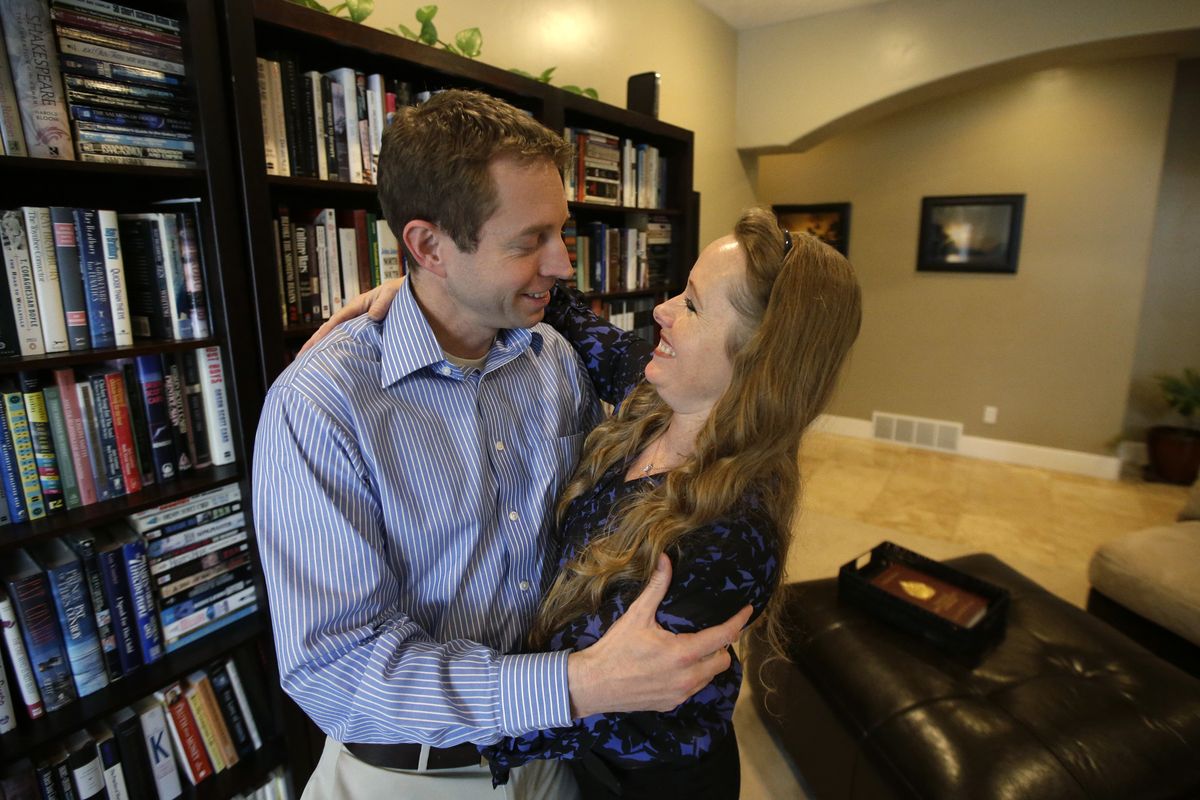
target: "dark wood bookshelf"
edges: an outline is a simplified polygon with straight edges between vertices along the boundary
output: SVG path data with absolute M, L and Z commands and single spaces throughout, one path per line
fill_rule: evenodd
M 0 736 L 0 751 L 5 762 L 29 755 L 132 703 L 136 702 L 196 669 L 202 668 L 215 659 L 265 634 L 269 629 L 269 618 L 264 610 L 260 610 L 173 652 L 167 654 L 151 665 L 144 665 L 100 691 L 74 701 L 68 705 L 34 720 L 22 719 L 15 730 Z M 17 695 L 14 706 L 21 701 Z
M 616 300 L 652 296 L 666 296 L 674 291 L 672 287 L 665 285 L 660 285 L 643 288 L 610 292 L 594 292 L 583 294 L 586 299 Z
M 677 209 L 669 208 L 664 209 L 656 208 L 643 208 L 623 206 L 615 206 L 591 202 L 569 201 L 568 206 L 572 213 L 577 212 L 587 212 L 597 216 L 605 213 L 622 215 L 634 213 L 658 216 L 664 216 L 677 217 L 682 216 L 683 212 Z
M 376 197 L 376 186 L 372 184 L 359 184 L 342 181 L 321 180 L 313 178 L 301 177 L 265 175 L 268 186 L 277 191 L 318 193 L 323 196 L 333 193 L 342 193 L 348 195 L 353 195 L 356 202 L 362 202 L 363 197 L 372 198 Z
M 33 370 L 52 370 L 70 366 L 79 365 L 149 354 L 186 351 L 223 344 L 223 339 L 209 337 L 204 339 L 179 341 L 154 340 L 137 338 L 132 346 L 91 350 L 83 350 L 53 353 L 34 356 L 14 357 L 0 359 L 0 374 L 9 374 L 20 371 Z

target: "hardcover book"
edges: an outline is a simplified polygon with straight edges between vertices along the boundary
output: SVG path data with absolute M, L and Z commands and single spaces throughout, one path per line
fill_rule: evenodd
M 82 377 L 77 386 L 81 388 L 86 384 L 90 391 L 91 407 L 96 436 L 95 445 L 100 458 L 110 497 L 120 497 L 128 492 L 123 473 L 120 453 L 108 389 L 107 375 L 109 371 L 106 367 L 96 367 L 80 373 Z M 81 396 L 81 405 L 88 405 Z
M 125 385 L 123 371 L 107 371 L 104 376 L 121 470 L 127 494 L 142 490 L 141 469 L 138 457 Z
M 77 693 L 83 698 L 108 686 L 108 677 L 96 628 L 95 618 L 90 599 L 90 593 L 81 563 L 75 554 L 58 538 L 33 544 L 30 550 L 41 567 L 45 570 Z
M 185 695 L 199 722 L 210 730 L 222 762 L 229 768 L 238 763 L 239 757 L 220 710 L 219 703 L 207 674 L 202 670 L 196 670 L 186 676 L 183 686 Z
M 177 476 L 177 456 L 170 423 L 161 358 L 157 353 L 136 357 L 135 365 L 141 389 L 139 393 L 148 434 L 148 441 L 156 479 L 160 482 L 172 480 Z
M 133 342 L 132 318 L 130 313 L 120 238 L 116 212 L 111 210 L 99 209 L 97 215 L 102 244 L 102 250 L 107 286 L 112 312 L 113 328 L 116 346 L 131 346 Z
M 76 239 L 87 311 L 87 319 L 92 348 L 111 348 L 116 346 L 112 307 L 108 288 L 109 282 L 105 266 L 104 248 L 98 212 L 94 209 L 75 208 L 74 213 Z
M 127 519 L 128 524 L 132 530 L 145 535 L 147 539 L 155 538 L 154 531 L 176 522 L 188 519 L 203 512 L 222 507 L 241 500 L 240 487 L 235 483 L 230 483 L 219 487 L 182 498 L 130 515 Z
M 0 154 L 15 156 L 28 156 L 23 133 L 18 100 L 12 78 L 4 37 L 0 34 Z
M 45 507 L 34 452 L 32 438 L 25 409 L 23 396 L 11 377 L 0 378 L 0 388 L 9 435 L 11 439 L 25 506 L 30 520 L 40 519 L 46 516 Z
M 140 719 L 145 747 L 150 762 L 152 775 L 159 800 L 174 800 L 182 795 L 182 787 L 179 781 L 177 763 L 173 754 L 163 706 L 154 698 L 146 698 L 134 705 L 135 711 Z
M 87 729 L 95 742 L 103 771 L 103 778 L 108 800 L 130 800 L 131 796 L 125 780 L 119 746 L 114 734 L 108 725 L 101 721 L 89 725 Z
M 152 455 L 148 423 L 142 398 L 142 391 L 134 359 L 126 358 L 114 362 L 121 372 L 136 453 L 136 457 L 142 486 L 147 486 L 156 482 L 156 471 Z
M 19 108 L 27 152 L 34 157 L 74 160 L 71 136 L 49 13 L 45 0 L 6 0 L 0 6 L 0 19 Z
M 987 599 L 963 588 L 952 585 L 902 563 L 892 563 L 870 579 L 870 583 L 907 602 L 931 612 L 964 628 L 970 628 L 983 618 L 987 610 L 988 603 Z
M 5 496 L 4 517 L 13 523 L 20 523 L 29 520 L 28 512 L 25 504 L 23 487 L 20 475 L 20 470 L 12 440 L 8 428 L 6 415 L 0 409 L 0 481 L 2 481 Z
M 244 721 L 253 746 L 254 751 L 260 749 L 264 743 L 259 728 L 259 721 L 266 722 L 265 716 L 260 718 L 259 714 L 265 713 L 264 709 L 257 708 L 251 704 L 244 685 L 241 680 L 240 670 L 233 658 L 226 658 L 223 662 L 221 667 L 229 678 L 229 683 Z
M 153 799 L 157 794 L 151 765 L 139 718 L 132 708 L 125 707 L 112 714 L 107 720 L 117 744 L 122 774 L 131 799 L 138 800 L 142 798 Z
M 32 269 L 44 347 L 46 353 L 64 352 L 69 349 L 60 282 L 49 209 L 38 207 L 22 207 Z
M 4 646 L 15 677 L 19 695 L 29 719 L 38 719 L 45 713 L 40 694 L 19 627 L 15 611 L 6 593 L 0 590 L 0 628 L 3 632 Z
M 73 453 L 70 440 L 70 433 L 63 406 L 60 388 L 54 384 L 47 384 L 43 390 L 43 394 L 52 441 L 57 458 L 57 466 L 62 486 L 66 509 L 78 508 L 84 505 L 73 461 Z
M 0 248 L 3 252 L 12 311 L 16 326 L 21 356 L 42 355 L 45 351 L 37 302 L 32 263 L 22 214 L 16 210 L 0 211 Z
M 142 662 L 149 665 L 163 656 L 163 647 L 160 626 L 156 610 L 144 541 L 122 525 L 113 525 L 110 529 L 122 552 L 129 590 L 137 623 L 136 629 Z
M 122 673 L 127 674 L 142 664 L 141 650 L 137 633 L 138 619 L 129 588 L 123 548 L 106 531 L 96 532 L 95 550 L 105 601 L 109 609 Z
M 97 746 L 95 741 L 87 731 L 81 730 L 70 735 L 64 742 L 67 754 L 67 766 L 70 771 L 76 798 L 80 800 L 104 800 L 108 797 L 105 782 L 104 771 Z
M 56 452 L 51 432 L 50 423 L 43 390 L 44 382 L 41 374 L 33 371 L 21 371 L 19 377 L 30 433 L 37 473 L 47 514 L 59 513 L 65 510 L 66 505 Z
M 183 768 L 185 776 L 192 785 L 197 785 L 217 771 L 215 763 L 210 761 L 198 722 L 183 693 L 181 685 L 176 682 L 154 693 L 154 698 L 166 711 L 165 721 L 180 764 Z
M 131 289 L 129 296 L 130 310 L 134 335 L 169 340 L 173 339 L 171 313 L 167 280 L 167 263 L 164 253 L 164 244 L 160 239 L 157 221 L 148 215 L 120 214 L 118 218 L 120 236 L 124 251 L 124 260 Z
M 79 559 L 84 572 L 96 625 L 96 631 L 100 644 L 107 673 L 114 680 L 120 678 L 124 672 L 118 650 L 117 636 L 113 626 L 112 613 L 105 595 L 104 584 L 97 555 L 97 538 L 94 532 L 84 529 L 64 535 L 64 541 Z
M 240 758 L 246 758 L 254 752 L 255 745 L 247 727 L 246 722 L 233 689 L 229 676 L 222 662 L 217 662 L 208 666 L 206 671 L 221 713 L 235 749 Z
M 174 354 L 182 373 L 184 397 L 189 426 L 188 442 L 192 464 L 197 470 L 213 464 L 210 443 L 209 424 L 206 411 L 200 361 L 204 358 L 200 352 Z
M 18 548 L 8 552 L 0 573 L 22 631 L 23 639 L 45 711 L 52 712 L 69 704 L 77 697 L 48 579 L 45 572 L 24 549 Z
M 89 505 L 98 501 L 94 468 L 84 425 L 83 416 L 73 370 L 67 368 L 54 371 L 54 378 L 62 408 L 68 438 L 70 458 L 78 485 L 81 505 Z M 60 455 L 67 453 L 67 450 L 59 450 Z
M 167 400 L 168 417 L 171 424 L 172 438 L 177 457 L 176 474 L 190 471 L 193 467 L 192 453 L 195 448 L 189 442 L 191 431 L 183 385 L 183 374 L 177 363 L 177 354 L 162 354 L 164 388 Z

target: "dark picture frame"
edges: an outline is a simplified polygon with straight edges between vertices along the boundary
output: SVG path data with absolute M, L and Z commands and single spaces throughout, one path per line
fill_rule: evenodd
M 847 202 L 840 203 L 776 205 L 772 207 L 782 227 L 792 233 L 807 233 L 815 236 L 847 256 L 850 228 L 851 203 Z
M 1025 194 L 1006 195 L 937 196 L 922 198 L 917 265 L 917 271 L 985 273 L 1017 273 Z

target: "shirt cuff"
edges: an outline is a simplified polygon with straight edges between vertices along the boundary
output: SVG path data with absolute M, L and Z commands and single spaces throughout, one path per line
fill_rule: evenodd
M 567 651 L 499 656 L 499 678 L 500 726 L 505 736 L 519 736 L 530 731 L 569 726 L 571 722 L 569 691 L 567 673 Z

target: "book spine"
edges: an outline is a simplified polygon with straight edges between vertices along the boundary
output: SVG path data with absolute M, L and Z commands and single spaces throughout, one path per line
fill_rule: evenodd
M 110 733 L 106 733 L 104 738 L 97 737 L 97 747 L 103 770 L 104 782 L 108 800 L 130 800 L 131 795 L 126 782 L 119 747 L 115 737 Z
M 176 116 L 169 113 L 157 113 L 143 111 L 137 108 L 129 109 L 116 109 L 91 106 L 85 103 L 73 103 L 70 107 L 71 117 L 76 120 L 116 126 L 145 131 L 166 131 L 191 134 L 193 125 L 187 118 Z
M 203 279 L 203 265 L 197 219 L 195 213 L 186 211 L 177 214 L 179 260 L 183 267 L 184 285 L 187 301 L 181 304 L 185 306 L 191 329 L 191 339 L 204 339 L 210 335 L 210 329 L 207 302 Z
M 193 469 L 192 452 L 195 448 L 189 446 L 190 429 L 184 392 L 182 370 L 178 367 L 177 360 L 172 354 L 162 354 L 164 388 L 174 448 L 177 456 L 176 475 Z
M 28 521 L 29 517 L 20 476 L 20 470 L 8 425 L 6 415 L 0 410 L 0 479 L 2 479 L 6 502 L 5 507 L 6 512 L 5 516 L 14 524 Z
M 138 133 L 118 128 L 109 130 L 101 129 L 86 123 L 75 123 L 76 140 L 80 143 L 125 145 L 162 150 L 175 150 L 180 152 L 179 159 L 195 159 L 195 144 L 187 135 L 164 132 Z M 101 148 L 81 147 L 80 152 L 110 152 Z M 170 155 L 157 155 L 163 158 L 176 158 Z M 116 154 L 126 154 L 117 149 Z M 143 155 L 134 151 L 131 155 Z
M 326 166 L 327 180 L 340 180 L 334 109 L 333 92 L 330 77 L 316 73 L 319 77 L 322 109 L 321 120 L 323 127 L 322 134 L 318 139 L 323 145 L 323 155 Z
M 107 800 L 104 773 L 99 752 L 93 739 L 86 732 L 81 732 L 68 739 L 67 767 L 70 774 L 75 796 L 81 800 Z
M 335 118 L 341 115 L 342 123 L 341 137 L 346 145 L 348 172 L 348 180 L 353 183 L 364 183 L 362 151 L 358 123 L 358 112 L 357 91 L 354 70 L 346 67 L 334 70 L 327 75 L 340 87 L 342 98 L 341 114 L 335 107 Z
M 34 574 L 8 583 L 9 596 L 21 628 L 28 657 L 32 666 L 45 712 L 52 712 L 74 701 L 77 697 L 73 682 L 46 575 L 43 570 Z
M 191 569 L 182 569 L 177 572 L 191 573 L 181 577 L 173 575 L 167 577 L 170 582 L 158 585 L 159 596 L 166 602 L 169 598 L 202 584 L 218 576 L 234 570 L 249 562 L 249 554 L 244 551 L 240 554 L 220 562 L 211 567 L 195 571 Z
M 179 233 L 176 215 L 172 213 L 159 213 L 152 215 L 158 220 L 159 240 L 163 243 L 164 273 L 171 337 L 177 341 L 187 340 L 193 338 L 192 325 L 187 306 L 188 297 L 185 289 L 184 266 L 181 259 Z
M 55 0 L 55 5 L 68 7 L 84 12 L 109 16 L 133 23 L 139 26 L 155 28 L 179 36 L 181 28 L 179 20 L 129 7 L 104 0 Z
M 258 724 L 243 683 L 242 682 L 239 670 L 233 659 L 227 659 L 223 667 L 229 677 L 230 684 L 253 744 L 254 750 L 261 749 L 263 742 L 258 728 Z
M 285 114 L 285 101 L 281 65 L 277 60 L 267 59 L 266 64 L 269 109 L 270 113 L 270 128 L 275 138 L 275 146 L 277 175 L 286 176 L 294 175 L 292 162 L 291 164 Z
M 110 610 L 119 659 L 122 673 L 128 673 L 142 664 L 137 635 L 137 619 L 128 586 L 122 551 L 118 548 L 106 548 L 97 552 L 96 557 L 106 602 Z
M 252 603 L 237 610 L 215 619 L 200 628 L 182 636 L 164 647 L 168 653 L 175 652 L 187 646 L 253 614 L 257 611 L 257 603 Z
M 112 613 L 105 596 L 104 585 L 96 552 L 94 536 L 86 531 L 68 537 L 67 541 L 79 559 L 86 582 L 90 602 L 95 621 L 95 628 L 106 670 L 111 680 L 116 680 L 122 676 L 122 669 L 116 636 L 113 625 Z
M 54 600 L 54 604 L 78 696 L 83 697 L 90 695 L 106 687 L 108 683 L 102 652 L 95 626 L 95 620 L 83 571 L 78 561 L 74 559 L 61 565 L 47 568 L 46 572 Z
M 265 170 L 268 175 L 279 175 L 278 157 L 276 149 L 276 134 L 274 130 L 274 121 L 270 91 L 269 67 L 266 59 L 260 56 L 256 60 L 260 113 L 262 120 L 263 141 Z
M 144 544 L 139 537 L 122 545 L 128 583 L 136 617 L 136 628 L 143 663 L 150 664 L 161 658 L 163 651 L 161 634 L 155 608 Z
M 5 671 L 0 663 L 0 735 L 16 729 L 16 713 L 12 693 L 8 683 Z
M 25 506 L 30 520 L 40 519 L 46 516 L 44 501 L 39 480 L 32 439 L 26 414 L 22 395 L 11 386 L 4 390 L 3 399 L 7 424 L 12 443 Z
M 73 371 L 69 368 L 54 371 L 54 377 L 60 398 L 70 451 L 58 450 L 60 454 L 69 452 L 79 491 L 80 505 L 88 505 L 97 502 L 97 493 L 90 453 L 88 447 Z
M 168 159 L 119 155 L 101 154 L 85 152 L 80 154 L 80 161 L 90 163 L 101 163 L 164 168 L 195 168 L 195 162 L 187 160 Z
M 103 245 L 104 268 L 111 307 L 116 346 L 132 346 L 133 336 L 117 217 L 116 212 L 102 209 L 97 212 Z
M 36 373 L 21 372 L 20 377 L 21 386 L 30 433 L 35 463 L 44 504 L 47 514 L 59 513 L 65 510 L 66 505 L 56 452 L 51 432 L 42 383 Z
M 247 607 L 255 605 L 257 599 L 256 590 L 252 585 L 214 599 L 207 604 L 199 607 L 187 614 L 180 614 L 168 623 L 164 622 L 164 637 L 169 647 L 181 638 L 201 629 L 206 633 L 212 630 L 211 624 L 221 620 Z
M 102 467 L 110 497 L 118 497 L 127 493 L 128 489 L 125 483 L 121 463 L 121 458 L 108 391 L 105 372 L 96 372 L 88 375 L 87 380 L 92 400 L 91 406 L 96 430 L 96 449 L 100 456 Z
M 171 526 L 158 529 L 154 533 L 164 535 L 156 536 L 147 535 L 148 559 L 161 559 L 173 553 L 216 538 L 244 527 L 245 523 L 245 515 L 239 502 L 226 506 L 197 514 L 193 517 Z
M 293 227 L 290 221 L 290 215 L 287 207 L 278 207 L 278 214 L 280 241 L 280 251 L 282 258 L 286 310 L 285 325 L 295 325 L 299 320 L 299 304 L 297 275 L 292 241 Z
M 157 794 L 151 772 L 151 764 L 142 730 L 140 718 L 131 708 L 126 707 L 119 710 L 109 719 L 120 757 L 122 771 L 130 798 L 153 800 Z
M 104 244 L 102 238 L 98 212 L 93 209 L 74 209 L 74 216 L 76 233 L 91 344 L 93 348 L 111 348 L 117 346 L 104 255 Z
M 67 424 L 64 414 L 60 390 L 55 386 L 46 386 L 43 390 L 47 416 L 54 450 L 57 455 L 57 466 L 61 480 L 64 500 L 66 509 L 74 509 L 83 506 L 79 485 L 74 466 Z
M 355 293 L 368 291 L 373 285 L 372 280 L 372 267 L 371 262 L 367 212 L 362 209 L 355 209 L 352 213 L 356 249 L 357 281 L 358 292 Z
M 197 694 L 193 686 L 184 690 L 184 704 L 190 713 L 202 744 L 202 749 L 207 752 L 212 764 L 213 771 L 218 773 L 231 766 L 225 762 L 224 755 L 210 717 L 206 712 L 201 699 Z
M 224 562 L 248 550 L 246 530 L 225 531 L 221 536 L 174 554 L 154 560 L 150 567 L 156 585 L 162 585 L 178 578 Z
M 182 787 L 179 781 L 177 764 L 173 755 L 168 732 L 165 712 L 163 706 L 152 697 L 136 705 L 140 719 L 145 747 L 150 762 L 153 779 L 159 800 L 173 800 L 182 794 Z
M 175 522 L 188 519 L 200 513 L 241 501 L 241 491 L 236 483 L 230 483 L 198 494 L 172 501 L 151 509 L 130 515 L 127 519 L 129 525 L 135 532 L 144 533 L 149 539 L 155 535 L 153 531 Z
M 44 0 L 6 0 L 0 7 L 0 22 L 2 26 L 28 154 L 35 157 L 74 160 L 71 137 L 48 8 Z
M 354 93 L 358 124 L 358 141 L 362 165 L 363 183 L 374 184 L 375 179 L 371 157 L 371 151 L 369 114 L 367 107 L 367 96 L 366 77 L 364 73 L 355 70 L 354 75 Z
M 164 384 L 161 358 L 156 353 L 137 357 L 135 364 L 141 388 L 140 395 L 146 421 L 150 452 L 153 462 L 156 479 L 160 482 L 172 480 L 176 477 L 177 457 L 172 436 Z
M 314 145 L 317 176 L 321 181 L 330 179 L 328 152 L 326 139 L 325 104 L 322 87 L 322 75 L 315 71 L 305 72 L 303 77 L 306 82 L 305 95 L 305 101 L 310 109 L 311 133 Z
M 108 35 L 120 39 L 132 39 L 155 45 L 177 49 L 182 46 L 181 36 L 153 29 L 141 24 L 135 24 L 119 21 L 109 16 L 98 16 L 93 13 L 86 13 L 64 9 L 56 6 L 51 11 L 52 18 L 55 22 Z
M 232 418 L 229 411 L 225 379 L 220 348 L 213 346 L 196 351 L 203 395 L 209 447 L 212 465 L 232 464 L 236 458 L 232 425 Z
M 207 674 L 202 670 L 198 670 L 186 676 L 190 703 L 192 691 L 197 698 L 210 727 L 215 735 L 221 754 L 222 759 L 226 765 L 232 767 L 238 763 L 239 757 L 221 711 L 219 703 Z
M 88 58 L 122 64 L 143 69 L 153 70 L 181 76 L 186 75 L 185 67 L 181 62 L 134 53 L 128 51 L 71 38 L 59 37 L 60 51 L 66 55 Z
M 284 130 L 291 175 L 299 177 L 309 177 L 301 134 L 302 118 L 301 97 L 297 80 L 297 69 L 295 60 L 285 54 L 277 59 L 281 83 L 282 113 L 284 124 Z
M 20 631 L 14 609 L 6 593 L 0 592 L 0 627 L 3 631 L 4 645 L 15 675 L 20 696 L 29 719 L 37 719 L 43 716 L 45 712 L 40 693 Z
M 3 250 L 13 314 L 19 338 L 21 355 L 27 356 L 45 353 L 33 274 L 33 268 L 28 248 L 28 243 L 21 213 L 16 210 L 0 211 L 0 246 Z
M 21 338 L 18 328 L 14 310 L 11 286 L 9 280 L 0 280 L 0 357 L 17 356 L 21 354 Z M 0 247 L 0 264 L 5 264 L 2 249 Z
M 315 94 L 312 79 L 305 73 L 301 74 L 293 59 L 291 66 L 295 73 L 293 78 L 296 82 L 299 104 L 298 113 L 299 136 L 303 153 L 303 165 L 308 176 L 319 179 L 322 171 L 320 167 L 324 155 L 323 148 L 319 149 L 316 134 L 317 119 L 314 98 L 319 98 L 319 88 Z
M 28 237 L 29 249 L 44 346 L 47 353 L 64 352 L 69 349 L 59 276 L 49 212 L 49 208 L 23 207 L 22 211 Z
M 210 581 L 160 603 L 160 619 L 168 644 L 186 633 L 257 599 L 253 583 L 253 576 L 248 563 L 245 567 L 223 574 Z M 167 627 L 181 623 L 181 628 L 172 628 L 168 638 Z M 249 599 L 234 597 L 249 592 Z
M 179 88 L 184 85 L 185 79 L 181 76 L 172 75 L 160 71 L 143 69 L 90 58 L 61 56 L 59 61 L 62 71 L 108 80 L 113 80 L 144 85 Z
M 106 465 L 107 461 L 99 428 L 99 421 L 96 409 L 96 401 L 90 381 L 86 378 L 77 382 L 75 386 L 88 453 L 88 463 L 92 471 L 98 500 L 102 501 L 112 499 L 115 495 Z
M 321 319 L 327 319 L 331 316 L 333 308 L 332 301 L 331 273 L 331 256 L 327 240 L 326 219 L 333 214 L 332 209 L 325 209 L 317 214 L 314 221 L 314 237 L 317 255 L 320 305 L 319 312 Z M 336 259 L 336 254 L 332 258 Z
M 201 732 L 193 713 L 178 684 L 173 684 L 163 691 L 157 692 L 153 695 L 166 709 L 166 723 L 186 777 L 191 784 L 196 785 L 214 774 L 214 764 L 210 763 Z
M 23 133 L 18 99 L 13 81 L 4 37 L 0 33 L 0 153 L 12 156 L 27 156 L 28 152 Z
M 134 438 L 132 422 L 126 391 L 123 372 L 117 371 L 104 374 L 108 397 L 119 464 L 127 493 L 131 494 L 142 489 L 141 470 Z
M 68 346 L 70 350 L 82 350 L 90 347 L 86 302 L 76 234 L 73 209 L 64 207 L 50 207 L 49 212 Z
M 198 469 L 213 465 L 209 435 L 209 422 L 205 408 L 204 394 L 201 373 L 203 356 L 199 352 L 178 354 L 177 358 L 182 376 L 184 397 L 189 424 L 189 445 L 194 468 Z
M 172 336 L 169 300 L 167 296 L 166 266 L 158 233 L 158 222 L 152 215 L 121 215 L 117 217 L 126 277 L 131 287 L 129 302 L 133 335 L 170 340 Z
M 298 314 L 300 321 L 307 323 L 312 322 L 311 307 L 311 271 L 309 242 L 307 236 L 307 231 L 304 225 L 293 225 L 292 242 L 296 272 Z
M 146 486 L 155 483 L 156 469 L 151 452 L 148 422 L 145 413 L 145 406 L 141 399 L 142 394 L 133 359 L 124 359 L 117 362 L 122 374 L 131 429 L 135 446 L 137 463 L 142 485 Z
M 209 666 L 207 672 L 217 703 L 239 757 L 248 757 L 255 749 L 230 681 L 229 676 L 221 663 Z

